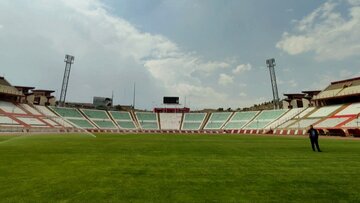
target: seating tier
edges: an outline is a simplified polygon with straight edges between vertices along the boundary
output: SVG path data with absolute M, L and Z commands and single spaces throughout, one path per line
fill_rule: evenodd
M 116 122 L 120 128 L 125 129 L 137 129 L 137 128 L 134 122 L 131 117 L 130 112 L 120 111 L 109 111 L 109 113 Z
M 316 110 L 315 112 L 308 116 L 308 118 L 321 118 L 329 116 L 331 114 L 342 106 L 343 105 L 336 105 L 332 106 L 328 106 L 322 107 Z
M 203 123 L 206 116 L 206 113 L 185 113 L 184 116 L 183 124 L 181 129 L 186 130 L 199 130 L 201 127 Z
M 321 122 L 314 126 L 316 128 L 333 128 L 338 125 L 347 120 L 349 119 L 347 118 L 327 118 L 327 119 Z
M 73 108 L 54 107 L 50 107 L 51 109 L 61 116 L 67 118 L 84 118 L 77 109 Z
M 231 116 L 232 112 L 216 112 L 212 113 L 207 123 L 204 128 L 205 129 L 221 129 L 226 122 L 229 118 Z
M 224 126 L 224 129 L 241 129 L 251 120 L 258 114 L 258 111 L 250 111 L 246 112 L 235 112 L 235 113 L 228 123 Z
M 135 113 L 140 126 L 141 126 L 142 129 L 149 129 L 153 130 L 155 129 L 159 129 L 159 127 L 157 119 L 157 114 L 150 112 L 137 112 Z
M 26 114 L 26 112 L 25 112 L 20 108 L 14 104 L 10 102 L 2 101 L 0 101 L 0 109 L 8 113 L 19 114 Z
M 278 110 L 265 110 L 259 113 L 258 116 L 247 125 L 243 128 L 248 129 L 262 129 L 264 128 L 271 123 L 276 120 L 286 112 L 288 111 L 284 109 L 280 109 Z
M 85 115 L 91 119 L 110 119 L 107 114 L 106 111 L 100 110 L 95 110 L 85 109 L 81 109 L 81 110 Z
M 360 112 L 360 103 L 354 103 L 348 106 L 344 109 L 336 114 L 336 116 L 354 115 L 358 115 Z

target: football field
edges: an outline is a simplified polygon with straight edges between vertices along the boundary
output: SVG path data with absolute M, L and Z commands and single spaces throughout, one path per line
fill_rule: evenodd
M 320 138 L 321 153 L 313 152 L 306 137 L 282 137 L 239 135 L 185 135 L 163 134 L 131 134 L 127 135 L 97 134 L 95 138 L 87 134 L 64 134 L 60 135 L 34 135 L 0 136 L 0 202 L 248 202 L 301 202 L 360 201 L 360 140 L 352 140 Z

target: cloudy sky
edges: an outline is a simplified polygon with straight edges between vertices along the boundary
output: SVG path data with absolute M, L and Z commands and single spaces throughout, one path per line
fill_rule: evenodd
M 266 59 L 275 57 L 279 94 L 299 92 L 303 90 L 322 89 L 331 81 L 360 76 L 360 0 L 327 0 L 310 1 L 286 0 L 101 0 L 0 0 L 0 75 L 4 76 L 14 85 L 34 86 L 41 89 L 53 89 L 59 97 L 65 63 L 63 61 L 65 54 L 75 55 L 75 62 L 72 68 L 67 100 L 77 102 L 92 102 L 92 96 L 110 96 L 114 91 L 114 104 L 131 104 L 133 83 L 137 86 L 136 107 L 150 109 L 155 106 L 161 106 L 162 96 L 180 96 L 183 105 L 186 96 L 187 105 L 194 109 L 212 107 L 237 108 L 271 100 L 272 96 L 269 74 L 265 64 Z

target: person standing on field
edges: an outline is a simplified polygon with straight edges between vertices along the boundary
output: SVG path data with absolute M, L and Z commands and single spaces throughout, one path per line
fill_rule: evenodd
M 311 143 L 311 145 L 314 152 L 315 150 L 315 145 L 316 147 L 318 152 L 321 152 L 318 142 L 318 140 L 319 134 L 317 130 L 313 128 L 313 125 L 310 125 L 310 129 L 308 131 L 309 136 Z

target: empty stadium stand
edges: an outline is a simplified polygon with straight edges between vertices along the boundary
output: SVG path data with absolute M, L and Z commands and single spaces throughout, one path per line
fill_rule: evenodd
M 334 115 L 331 116 L 322 121 L 315 126 L 317 128 L 329 130 L 331 129 L 342 128 L 357 128 L 358 124 L 357 120 L 360 112 L 360 103 L 352 103 L 354 104 L 347 105 Z
M 0 115 L 0 126 L 5 127 L 22 127 L 22 125 L 14 120 L 15 119 L 9 118 L 10 117 L 4 115 Z
M 183 123 L 181 129 L 184 130 L 200 130 L 203 125 L 204 125 L 204 121 L 206 117 L 206 113 L 185 113 L 184 116 Z
M 296 123 L 308 115 L 316 109 L 315 107 L 308 107 L 299 114 L 296 115 L 291 119 L 278 126 L 277 128 L 282 129 L 289 128 L 289 127 L 294 125 L 295 126 L 297 127 L 295 128 L 300 128 L 300 126 L 299 124 L 295 125 L 295 123 Z
M 259 112 L 260 111 L 249 111 L 247 112 L 235 112 L 233 116 L 232 116 L 230 120 L 224 127 L 224 129 L 241 129 L 253 119 Z
M 315 128 L 317 128 L 316 124 L 320 122 L 324 119 L 332 114 L 342 106 L 343 105 L 335 105 L 333 106 L 328 106 L 314 109 L 311 113 L 303 117 L 300 117 L 296 122 L 289 126 L 288 127 L 288 128 L 297 129 L 303 129 L 307 128 L 311 125 L 314 125 Z
M 117 126 L 116 126 L 108 115 L 106 111 L 102 110 L 86 109 L 80 109 L 81 112 L 100 129 L 118 129 Z
M 213 112 L 215 113 L 211 113 L 210 117 L 205 126 L 204 129 L 211 130 L 217 130 L 221 129 L 228 120 L 232 114 L 232 112 Z
M 158 118 L 156 113 L 148 112 L 135 112 L 135 114 L 141 129 L 150 130 L 156 130 L 160 129 L 159 127 Z
M 243 128 L 248 129 L 263 129 L 268 125 L 273 122 L 277 119 L 281 117 L 287 110 L 281 109 L 279 110 L 265 110 L 261 112 L 248 124 Z
M 130 112 L 113 111 L 109 111 L 109 113 L 113 119 L 118 125 L 120 128 L 121 129 L 128 129 L 133 130 L 137 129 L 137 127 L 131 116 Z
M 289 121 L 298 115 L 306 109 L 307 108 L 293 108 L 286 112 L 284 115 L 277 119 L 269 125 L 266 126 L 265 129 L 274 129 Z
M 52 110 L 57 114 L 65 119 L 72 124 L 81 129 L 96 129 L 96 127 L 81 114 L 78 110 L 74 108 L 70 108 L 58 107 L 50 106 L 52 107 L 48 107 Z
M 10 102 L 2 101 L 0 101 L 0 109 L 7 113 L 18 114 L 26 114 L 25 111 L 24 111 L 20 108 L 14 104 Z
M 45 119 L 43 120 L 49 120 L 50 123 L 54 121 L 56 121 L 53 124 L 54 126 L 68 128 L 73 128 L 74 126 L 70 124 L 70 123 L 60 116 L 57 115 L 50 110 L 46 107 L 44 106 L 34 105 L 35 109 L 39 112 L 41 112 L 41 114 L 45 116 Z

